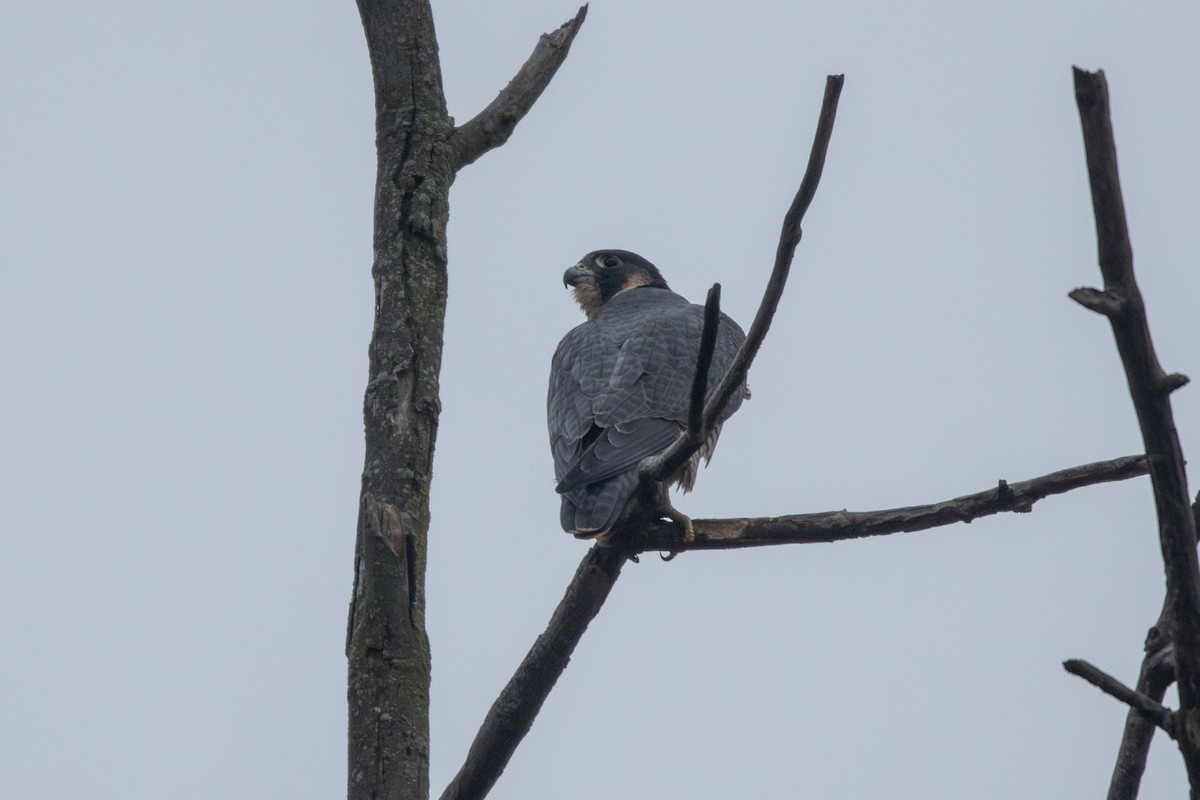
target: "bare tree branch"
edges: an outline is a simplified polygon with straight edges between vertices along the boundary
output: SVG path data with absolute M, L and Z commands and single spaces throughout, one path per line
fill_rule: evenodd
M 1122 480 L 1146 474 L 1148 470 L 1145 456 L 1129 456 L 1121 458 L 1078 466 L 1014 484 L 1001 480 L 996 488 L 934 504 L 865 512 L 837 511 L 776 517 L 725 519 L 692 519 L 696 539 L 689 543 L 680 542 L 674 529 L 668 522 L 654 521 L 625 537 L 624 544 L 637 552 L 730 549 L 787 544 L 830 542 L 915 531 L 961 522 L 968 523 L 978 518 L 1004 512 L 1029 512 L 1037 500 L 1092 484 Z
M 1174 714 L 1155 699 L 1126 686 L 1115 678 L 1086 661 L 1074 659 L 1063 662 L 1063 667 L 1067 672 L 1082 678 L 1111 696 L 1128 705 L 1163 730 L 1174 739 L 1176 735 Z
M 1137 797 L 1155 727 L 1153 723 L 1132 709 L 1127 716 L 1106 800 L 1133 800 Z M 1149 629 L 1144 646 L 1145 656 L 1142 663 L 1136 690 L 1160 703 L 1175 677 L 1174 648 L 1167 632 L 1169 627 L 1167 620 L 1170 609 L 1168 600 L 1164 597 L 1164 604 L 1157 622 Z M 1200 493 L 1198 493 L 1191 506 L 1194 525 L 1200 532 Z
M 1097 233 L 1099 262 L 1105 289 L 1071 293 L 1078 300 L 1081 294 L 1090 300 L 1083 304 L 1106 315 L 1110 321 L 1145 444 L 1154 495 L 1167 583 L 1168 626 L 1175 653 L 1175 665 L 1184 735 L 1177 740 L 1187 768 L 1192 798 L 1200 798 L 1200 570 L 1196 550 L 1196 528 L 1189 501 L 1183 455 L 1175 428 L 1168 394 L 1182 385 L 1181 376 L 1168 376 L 1160 365 L 1152 343 L 1144 303 L 1134 276 L 1132 253 L 1120 186 L 1106 81 L 1102 72 L 1091 73 L 1075 68 L 1074 73 L 1077 104 L 1082 126 Z
M 871 512 L 836 512 L 754 520 L 695 520 L 697 541 L 682 547 L 674 530 L 666 523 L 650 527 L 644 538 L 642 530 L 630 531 L 607 546 L 598 544 L 589 551 L 553 615 L 546 631 L 540 636 L 488 714 L 471 747 L 466 763 L 442 796 L 442 800 L 462 800 L 482 798 L 498 778 L 567 663 L 584 630 L 598 612 L 626 560 L 648 550 L 712 549 L 792 543 L 827 542 L 924 529 L 961 522 L 1004 511 L 1028 512 L 1037 500 L 1095 483 L 1120 480 L 1146 474 L 1147 467 L 1143 456 L 1134 456 L 1067 469 L 1010 486 L 1002 481 L 997 488 L 931 505 Z
M 485 797 L 502 773 L 516 748 L 528 731 L 547 696 L 566 667 L 572 653 L 590 622 L 600 610 L 629 555 L 621 549 L 597 544 L 588 551 L 552 617 L 546 631 L 537 640 L 489 711 L 481 728 L 471 746 L 463 766 L 441 796 L 441 800 L 476 800 Z
M 490 104 L 472 119 L 455 129 L 451 141 L 454 151 L 454 167 L 456 171 L 473 162 L 489 150 L 504 144 L 550 82 L 568 54 L 571 45 L 586 17 L 588 7 L 585 3 L 573 18 L 551 33 L 542 35 L 534 50 L 515 76 Z
M 735 393 L 740 391 L 759 348 L 766 336 L 784 289 L 796 248 L 802 236 L 801 223 L 819 184 L 836 116 L 837 106 L 844 80 L 844 75 L 829 75 L 827 79 L 822 105 L 806 171 L 794 200 L 785 216 L 778 245 L 774 267 L 753 323 L 729 370 L 707 403 L 704 413 L 704 425 L 700 436 L 691 436 L 686 430 L 663 454 L 645 459 L 639 468 L 644 480 L 660 482 L 673 473 L 695 454 L 720 419 L 721 414 Z
M 1137 797 L 1156 723 L 1132 708 L 1127 716 L 1106 800 L 1133 800 Z M 1136 688 L 1137 692 L 1161 704 L 1167 689 L 1174 680 L 1174 669 L 1173 658 L 1163 657 L 1168 653 L 1173 653 L 1173 649 L 1168 642 L 1167 647 L 1149 652 L 1142 664 Z M 1151 638 L 1156 638 L 1157 627 L 1151 630 Z
M 802 237 L 802 221 L 819 185 L 836 117 L 837 107 L 845 77 L 839 74 L 828 76 L 814 140 L 806 170 L 797 193 L 785 216 L 777 249 L 775 264 L 762 302 L 748 332 L 747 337 L 722 383 L 715 392 L 706 409 L 706 421 L 711 428 L 729 401 L 742 385 L 752 362 L 765 338 L 782 295 L 795 251 Z

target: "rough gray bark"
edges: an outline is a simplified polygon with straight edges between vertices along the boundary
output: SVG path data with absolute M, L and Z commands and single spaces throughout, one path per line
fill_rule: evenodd
M 446 111 L 433 21 L 428 0 L 357 0 L 369 50 L 376 101 L 377 168 L 374 225 L 375 318 L 369 353 L 369 375 L 364 404 L 366 447 L 355 557 L 355 578 L 347 637 L 349 729 L 348 744 L 348 798 L 358 799 L 428 798 L 430 653 L 424 618 L 424 584 L 432 459 L 440 408 L 438 381 L 441 364 L 446 295 L 448 192 L 458 169 L 504 141 L 553 77 L 583 19 L 584 11 L 553 34 L 544 36 L 528 62 L 495 102 L 462 129 L 456 130 Z

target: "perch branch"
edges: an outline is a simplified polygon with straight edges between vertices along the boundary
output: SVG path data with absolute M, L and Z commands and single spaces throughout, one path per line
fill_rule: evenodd
M 476 800 L 483 797 L 498 778 L 567 663 L 586 627 L 598 612 L 627 558 L 648 550 L 682 548 L 670 524 L 661 523 L 643 538 L 641 530 L 620 539 L 620 545 L 596 545 L 588 552 L 545 631 L 538 639 L 487 715 L 471 747 L 464 766 L 440 798 L 444 800 Z M 811 542 L 827 542 L 924 529 L 961 522 L 1004 511 L 1026 512 L 1041 498 L 1100 482 L 1121 480 L 1146 474 L 1147 468 L 1143 456 L 1133 456 L 1075 467 L 1016 484 L 1001 483 L 997 488 L 937 504 L 873 512 L 836 512 L 754 520 L 693 520 L 698 539 L 685 549 L 711 549 Z
M 1167 733 L 1171 738 L 1176 738 L 1175 721 L 1173 712 L 1163 706 L 1155 699 L 1125 685 L 1112 676 L 1084 660 L 1071 659 L 1064 662 L 1063 667 L 1067 672 L 1082 678 L 1107 694 L 1128 705 Z
M 1183 455 L 1175 428 L 1168 394 L 1182 384 L 1181 378 L 1165 375 L 1154 350 L 1144 303 L 1134 276 L 1133 259 L 1121 192 L 1106 82 L 1103 73 L 1074 69 L 1076 100 L 1081 120 L 1096 227 L 1099 263 L 1104 283 L 1103 294 L 1114 299 L 1120 310 L 1113 314 L 1100 309 L 1110 321 L 1145 445 L 1154 495 L 1167 585 L 1167 626 L 1174 649 L 1181 718 L 1185 723 L 1177 740 L 1189 775 L 1192 797 L 1200 797 L 1200 699 L 1200 570 L 1196 550 L 1196 527 L 1189 501 Z
M 546 630 L 536 641 L 489 711 L 469 750 L 464 765 L 442 794 L 440 800 L 476 800 L 485 797 L 502 773 L 517 746 L 527 733 L 543 703 L 566 666 L 574 649 L 590 622 L 600 610 L 628 557 L 628 553 L 617 548 L 595 545 L 586 554 Z
M 1046 497 L 1097 483 L 1123 480 L 1146 474 L 1148 470 L 1145 456 L 1129 456 L 1112 460 L 1087 464 L 1063 470 L 1022 482 L 1010 484 L 1001 480 L 996 488 L 933 504 L 867 512 L 836 511 L 775 517 L 724 519 L 692 519 L 696 539 L 689 543 L 682 543 L 671 524 L 663 521 L 650 522 L 625 539 L 625 544 L 638 552 L 731 549 L 774 545 L 831 542 L 903 532 L 913 532 L 1006 512 L 1029 512 L 1035 502 Z
M 455 129 L 451 139 L 455 155 L 454 166 L 456 171 L 472 163 L 488 151 L 505 143 L 548 85 L 567 56 L 571 45 L 586 17 L 588 7 L 586 3 L 578 11 L 575 17 L 552 32 L 541 36 L 534 50 L 515 76 L 490 104 L 472 119 Z
M 645 480 L 660 482 L 673 473 L 695 454 L 719 420 L 722 412 L 737 391 L 741 390 L 752 363 L 766 335 L 782 295 L 795 252 L 802 235 L 801 223 L 818 187 L 831 137 L 844 76 L 831 74 L 827 79 L 822 105 L 807 167 L 796 196 L 785 216 L 777 249 L 774 267 L 753 323 L 729 370 L 705 406 L 702 433 L 696 437 L 685 431 L 664 453 L 646 459 L 638 469 Z

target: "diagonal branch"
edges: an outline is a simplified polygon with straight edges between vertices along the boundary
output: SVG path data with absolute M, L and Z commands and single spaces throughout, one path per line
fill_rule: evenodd
M 1067 672 L 1082 678 L 1111 696 L 1129 706 L 1145 718 L 1162 729 L 1173 739 L 1177 738 L 1176 726 L 1174 713 L 1165 707 L 1157 700 L 1125 685 L 1115 678 L 1086 661 L 1075 659 L 1064 661 L 1063 666 Z
M 628 557 L 628 553 L 615 547 L 598 545 L 592 547 L 585 556 L 552 617 L 546 631 L 537 640 L 489 711 L 469 750 L 465 763 L 441 796 L 441 800 L 476 800 L 485 797 L 502 773 L 516 748 L 527 733 L 547 696 L 566 667 L 572 653 L 590 622 L 600 610 Z
M 819 185 L 836 115 L 837 106 L 844 80 L 844 75 L 831 75 L 827 77 L 824 97 L 806 171 L 794 200 L 785 216 L 778 245 L 774 267 L 753 323 L 729 370 L 709 400 L 704 411 L 702 429 L 697 436 L 686 430 L 664 453 L 645 459 L 639 469 L 644 481 L 661 482 L 677 470 L 697 452 L 721 418 L 721 414 L 735 393 L 741 390 L 753 361 L 768 331 L 784 289 L 796 248 L 802 236 L 801 223 Z
M 1001 480 L 996 488 L 932 504 L 867 512 L 836 511 L 775 517 L 726 519 L 692 519 L 695 537 L 691 542 L 681 542 L 671 523 L 655 520 L 625 539 L 625 544 L 639 552 L 732 549 L 773 545 L 830 542 L 907 532 L 913 532 L 960 522 L 968 523 L 978 518 L 1004 512 L 1029 512 L 1035 502 L 1048 496 L 1099 483 L 1123 480 L 1147 474 L 1148 468 L 1145 456 L 1129 456 L 1121 458 L 1082 465 L 1013 484 Z
M 571 45 L 586 17 L 588 5 L 581 6 L 575 17 L 552 32 L 541 36 L 534 50 L 515 76 L 490 104 L 472 119 L 455 129 L 451 141 L 454 151 L 454 167 L 456 171 L 476 160 L 488 151 L 504 144 L 550 82 L 567 56 Z
M 816 132 L 805 174 L 797 193 L 785 216 L 777 249 L 775 264 L 762 302 L 746 338 L 726 376 L 706 408 L 706 423 L 710 426 L 714 424 L 729 401 L 742 385 L 752 362 L 765 338 L 782 295 L 795 251 L 802 237 L 802 221 L 818 187 L 832 134 L 844 75 L 828 75 Z
M 483 797 L 498 778 L 563 670 L 587 626 L 599 611 L 626 560 L 648 550 L 745 547 L 788 543 L 827 542 L 924 529 L 961 522 L 1004 511 L 1028 512 L 1036 500 L 1087 485 L 1145 475 L 1147 467 L 1143 456 L 1133 456 L 1075 467 L 1016 484 L 1001 483 L 997 488 L 936 504 L 874 512 L 834 512 L 757 520 L 694 520 L 697 541 L 683 548 L 667 522 L 642 539 L 640 530 L 608 546 L 598 544 L 589 551 L 547 626 L 490 710 L 471 747 L 464 766 L 440 798 L 444 800 L 476 800 Z M 745 536 L 721 537 L 737 528 Z
M 1200 569 L 1196 549 L 1196 528 L 1189 501 L 1183 454 L 1175 428 L 1169 395 L 1185 383 L 1183 377 L 1164 373 L 1152 344 L 1145 306 L 1134 276 L 1132 251 L 1121 193 L 1106 81 L 1103 74 L 1074 69 L 1076 99 L 1082 126 L 1096 227 L 1099 258 L 1104 290 L 1078 290 L 1071 295 L 1084 305 L 1105 315 L 1110 321 L 1145 445 L 1149 463 L 1167 584 L 1168 629 L 1175 653 L 1175 666 L 1184 730 L 1197 733 L 1177 739 L 1188 772 L 1192 797 L 1200 797 L 1200 683 Z

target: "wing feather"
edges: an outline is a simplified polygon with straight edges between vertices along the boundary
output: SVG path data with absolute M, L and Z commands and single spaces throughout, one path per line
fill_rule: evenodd
M 703 309 L 666 289 L 645 288 L 625 292 L 609 300 L 595 317 L 570 331 L 560 344 L 553 358 L 548 396 L 548 423 L 558 491 L 563 494 L 562 524 L 566 530 L 577 533 L 602 533 L 615 523 L 636 486 L 636 468 L 642 459 L 665 450 L 684 427 L 703 320 Z M 723 314 L 707 389 L 711 394 L 727 371 L 744 335 L 734 322 Z M 743 398 L 739 392 L 721 419 L 733 414 Z

